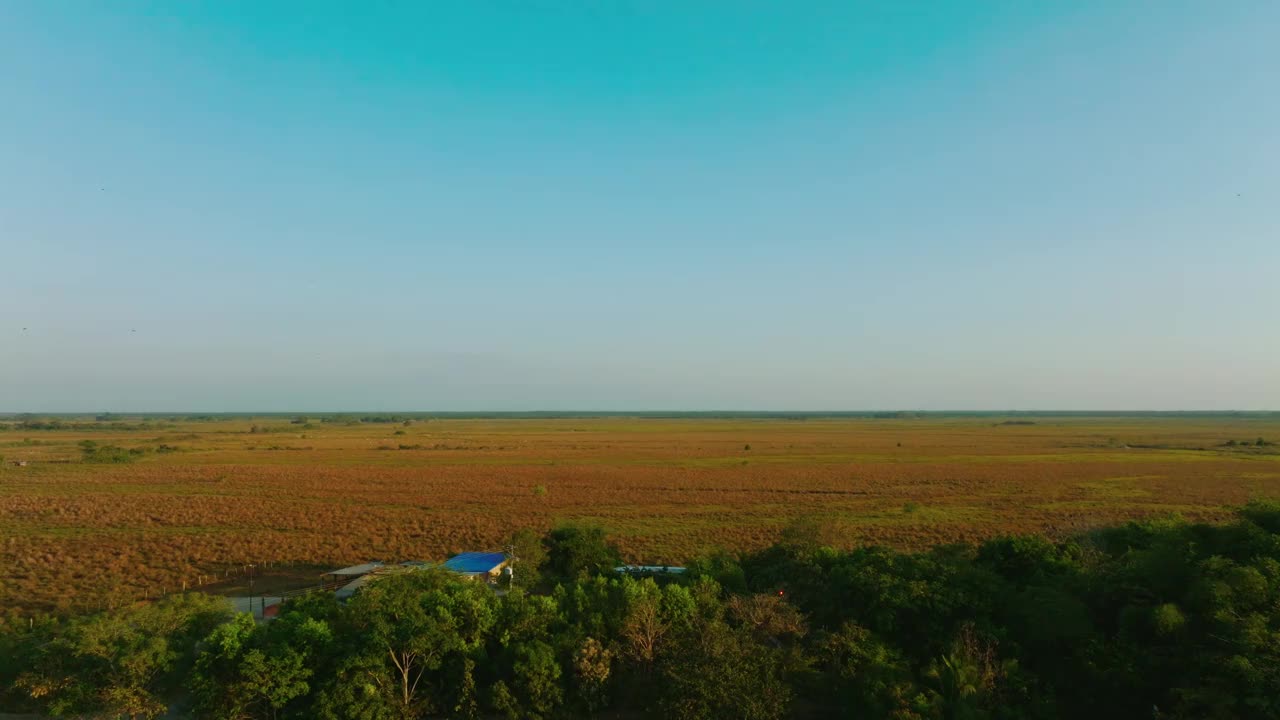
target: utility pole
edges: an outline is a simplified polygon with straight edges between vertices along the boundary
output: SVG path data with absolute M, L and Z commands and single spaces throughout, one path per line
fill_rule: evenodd
M 508 568 L 508 582 L 509 586 L 514 585 L 514 568 L 518 561 L 518 558 L 515 554 L 515 548 L 513 544 L 509 544 L 503 548 L 510 561 Z

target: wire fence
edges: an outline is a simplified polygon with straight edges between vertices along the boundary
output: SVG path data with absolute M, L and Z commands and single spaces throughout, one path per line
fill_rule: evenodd
M 265 561 L 254 563 L 246 563 L 224 567 L 219 571 L 213 571 L 198 573 L 171 586 L 162 584 L 148 585 L 142 595 L 132 597 L 133 601 L 156 601 L 173 594 L 207 590 L 222 584 L 248 580 L 247 591 L 235 596 L 242 597 L 278 597 L 291 598 L 317 591 L 333 591 L 345 584 L 341 580 L 315 583 L 283 590 L 255 591 L 253 581 L 264 573 L 281 567 L 288 568 L 291 564 Z

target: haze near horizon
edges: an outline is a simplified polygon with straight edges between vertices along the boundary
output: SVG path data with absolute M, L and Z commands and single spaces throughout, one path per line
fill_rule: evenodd
M 1120 410 L 1280 408 L 1280 196 L 1280 98 L 1274 91 L 1280 5 L 1252 0 L 1224 5 L 1197 3 L 820 3 L 799 10 L 780 3 L 553 3 L 381 4 L 352 11 L 341 3 L 3 3 L 0 18 L 0 247 L 7 301 L 0 303 L 0 411 L 318 411 L 335 408 L 462 410 L 814 410 L 847 408 Z

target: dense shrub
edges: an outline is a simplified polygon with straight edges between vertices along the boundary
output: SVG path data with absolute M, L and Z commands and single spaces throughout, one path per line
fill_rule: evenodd
M 0 706 L 57 715 L 156 717 L 165 711 L 205 718 L 585 717 L 602 713 L 687 719 L 813 717 L 892 718 L 897 720 L 1041 718 L 1280 718 L 1280 513 L 1274 504 L 1251 504 L 1229 525 L 1147 522 L 1109 528 L 1070 544 L 1016 536 L 913 554 L 868 547 L 840 553 L 813 543 L 821 534 L 800 526 L 779 545 L 740 559 L 720 551 L 691 563 L 685 575 L 638 579 L 609 572 L 615 554 L 601 531 L 563 526 L 542 539 L 525 532 L 512 541 L 528 579 L 559 583 L 493 593 L 487 586 L 428 570 L 380 578 L 343 605 L 324 593 L 290 600 L 270 624 L 234 617 L 215 599 L 192 594 L 76 618 L 0 616 Z
M 130 463 L 146 454 L 146 450 L 141 448 L 134 448 L 128 449 L 113 445 L 99 445 L 93 441 L 86 440 L 80 443 L 83 462 L 98 464 L 113 464 Z

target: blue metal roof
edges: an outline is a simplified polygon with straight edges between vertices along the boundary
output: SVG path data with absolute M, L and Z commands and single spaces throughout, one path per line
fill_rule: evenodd
M 474 573 L 490 573 L 507 560 L 504 553 L 466 552 L 455 556 L 444 563 L 444 567 L 455 572 L 467 574 Z

